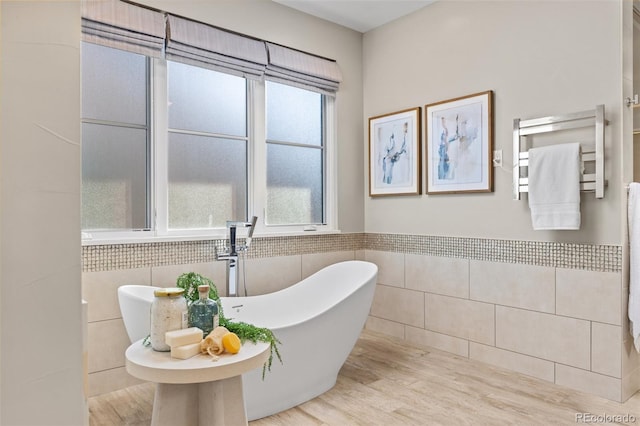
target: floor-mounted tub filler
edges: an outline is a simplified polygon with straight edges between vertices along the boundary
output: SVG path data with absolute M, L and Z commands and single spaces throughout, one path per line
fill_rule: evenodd
M 241 321 L 271 329 L 281 342 L 280 349 L 283 365 L 275 359 L 270 370 L 262 379 L 262 368 L 243 374 L 243 386 L 248 419 L 253 420 L 277 413 L 305 402 L 325 392 L 334 386 L 339 371 L 355 344 L 365 324 L 372 302 L 376 283 L 377 267 L 372 263 L 360 261 L 347 261 L 331 265 L 290 287 L 273 293 L 257 296 L 221 298 L 222 306 L 226 317 L 235 321 Z M 125 326 L 132 343 L 149 335 L 149 311 L 155 287 L 129 285 L 119 287 L 118 296 Z

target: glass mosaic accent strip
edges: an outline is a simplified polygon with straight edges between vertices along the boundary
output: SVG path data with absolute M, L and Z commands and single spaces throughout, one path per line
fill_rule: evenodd
M 300 236 L 254 238 L 250 249 L 248 253 L 248 258 L 261 258 L 268 257 L 318 253 L 338 251 L 358 250 L 364 248 L 364 234 L 359 233 L 332 234 Z
M 246 258 L 260 258 L 364 249 L 490 261 L 611 272 L 620 272 L 622 268 L 622 247 L 615 245 L 600 245 L 530 241 L 394 234 L 358 233 L 334 234 L 254 238 Z M 215 261 L 215 252 L 225 249 L 225 239 L 213 240 L 82 246 L 83 271 L 88 272 L 193 263 L 203 263 Z
M 367 233 L 365 237 L 365 247 L 370 250 L 377 250 L 448 257 L 466 258 L 476 260 L 523 264 L 611 272 L 620 272 L 622 268 L 622 247 L 615 245 L 602 245 L 533 241 L 487 239 L 456 237 L 388 234 L 379 234 Z
M 225 250 L 226 239 L 212 240 L 128 244 L 95 245 L 82 247 L 82 260 L 83 272 L 91 272 L 193 263 L 203 263 L 215 261 L 216 252 Z M 364 248 L 364 234 L 360 233 L 344 234 L 334 234 L 303 236 L 277 237 L 254 237 L 246 258 L 259 258 L 338 251 L 357 250 Z M 244 239 L 238 238 L 238 245 L 244 244 Z

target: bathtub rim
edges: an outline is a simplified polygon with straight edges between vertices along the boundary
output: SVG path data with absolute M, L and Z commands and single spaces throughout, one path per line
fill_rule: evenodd
M 306 285 L 307 282 L 318 279 L 318 275 L 320 275 L 328 269 L 351 263 L 356 263 L 360 265 L 365 265 L 370 269 L 369 274 L 364 277 L 356 276 L 361 282 L 347 293 L 341 294 L 342 297 L 338 298 L 331 303 L 324 306 L 322 310 L 314 311 L 313 315 L 305 317 L 303 320 L 284 323 L 274 326 L 258 324 L 253 325 L 267 328 L 273 330 L 279 330 L 303 324 L 325 314 L 346 299 L 352 296 L 367 286 L 371 281 L 376 279 L 378 272 L 378 268 L 376 264 L 372 262 L 359 260 L 349 260 L 347 261 L 337 262 L 326 266 L 305 278 L 295 283 L 288 287 L 269 293 L 259 295 L 251 296 L 220 297 L 223 310 L 227 319 L 232 321 L 235 319 L 227 313 L 227 307 L 223 304 L 231 300 L 237 300 L 240 304 L 243 300 L 252 299 L 258 301 L 257 303 L 262 303 L 266 300 L 271 299 L 277 300 L 280 295 L 301 284 Z M 375 286 L 376 282 L 371 283 Z
M 365 276 L 356 275 L 361 282 L 342 297 L 329 304 L 318 311 L 300 321 L 293 321 L 275 326 L 251 323 L 259 327 L 264 327 L 273 330 L 279 330 L 297 326 L 305 323 L 325 314 L 344 300 L 352 296 L 365 287 L 372 280 L 376 279 L 379 269 L 375 263 L 363 260 L 347 260 L 328 265 L 288 287 L 269 293 L 252 296 L 220 296 L 221 304 L 226 318 L 232 321 L 244 321 L 240 319 L 237 320 L 227 312 L 227 308 L 232 306 L 225 306 L 225 304 L 230 304 L 236 301 L 240 303 L 245 300 L 250 299 L 257 300 L 260 304 L 266 299 L 276 299 L 284 292 L 290 291 L 290 289 L 294 287 L 312 280 L 319 279 L 317 275 L 321 275 L 327 271 L 325 270 L 343 267 L 348 264 L 353 264 L 360 265 L 367 268 Z M 154 298 L 153 289 L 164 288 L 152 285 L 127 284 L 118 287 L 118 293 L 123 292 L 127 292 L 127 297 L 132 297 L 139 301 L 151 304 Z M 136 292 L 139 290 L 144 290 L 143 294 Z M 373 284 L 375 287 L 376 283 L 374 280 Z M 148 294 L 149 298 L 145 298 Z

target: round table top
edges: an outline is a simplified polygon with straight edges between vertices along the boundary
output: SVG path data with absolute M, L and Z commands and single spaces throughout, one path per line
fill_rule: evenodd
M 255 343 L 245 342 L 237 354 L 223 353 L 215 362 L 212 357 L 206 354 L 200 354 L 185 360 L 172 358 L 169 352 L 159 352 L 154 350 L 149 346 L 144 346 L 141 340 L 132 344 L 126 351 L 126 369 L 129 374 L 142 380 L 158 383 L 184 384 L 210 382 L 240 375 L 255 368 L 262 367 L 269 357 L 270 352 L 268 343 L 261 342 Z

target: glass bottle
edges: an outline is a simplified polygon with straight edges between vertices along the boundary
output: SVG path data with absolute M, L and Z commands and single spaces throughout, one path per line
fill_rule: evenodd
M 180 288 L 162 288 L 154 291 L 154 299 L 151 308 L 151 328 L 150 339 L 152 348 L 157 351 L 169 351 L 170 347 L 165 342 L 165 332 L 182 329 L 187 327 L 188 321 L 187 315 L 188 311 L 186 299 L 183 295 L 184 290 Z
M 219 310 L 217 302 L 209 298 L 209 291 L 210 289 L 208 285 L 198 285 L 199 299 L 193 302 L 189 307 L 189 327 L 197 327 L 201 329 L 205 337 L 216 327 L 219 325 Z

